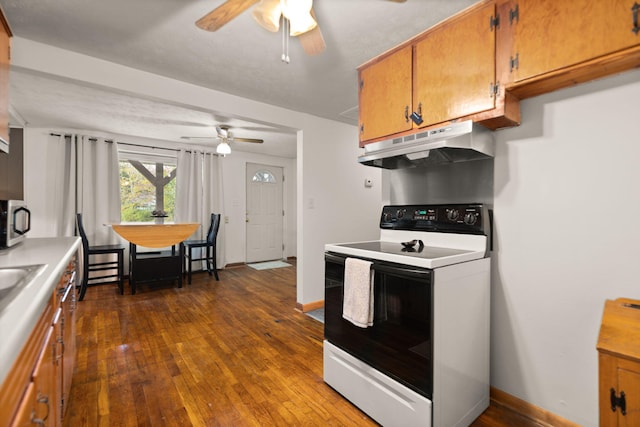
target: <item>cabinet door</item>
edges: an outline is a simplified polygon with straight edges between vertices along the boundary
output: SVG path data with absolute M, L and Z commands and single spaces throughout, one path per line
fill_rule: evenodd
M 359 122 L 361 147 L 365 141 L 412 129 L 412 124 L 408 117 L 410 113 L 412 78 L 411 72 L 412 62 L 412 46 L 407 46 L 380 60 L 359 70 Z
M 626 426 L 631 427 L 640 426 L 640 364 L 636 363 L 631 363 L 627 361 L 621 361 L 618 373 L 618 393 L 625 392 L 626 412 L 624 416 L 618 408 L 617 412 L 618 426 L 621 427 Z
M 9 139 L 9 116 L 8 112 L 9 100 L 9 77 L 10 55 L 10 32 L 5 20 L 4 15 L 0 16 L 0 137 L 4 141 L 8 143 Z
M 75 315 L 76 300 L 74 274 L 61 301 L 62 313 L 62 317 L 61 321 L 63 342 L 62 351 L 62 361 L 61 394 L 62 410 L 61 418 L 64 418 L 65 413 L 68 406 L 72 378 L 75 362 L 76 346 L 76 342 L 75 338 L 76 334 Z
M 421 127 L 455 119 L 495 108 L 495 96 L 492 89 L 495 84 L 495 30 L 490 24 L 495 12 L 495 5 L 490 3 L 459 17 L 429 33 L 415 45 L 414 60 L 414 82 L 413 111 L 421 112 L 423 120 Z
M 633 32 L 633 8 L 635 0 L 612 0 L 604 1 L 582 0 L 518 0 L 512 2 L 511 10 L 514 17 L 510 23 L 504 18 L 504 25 L 512 25 L 513 37 L 513 46 L 512 59 L 517 59 L 517 66 L 513 68 L 511 81 L 516 82 L 531 78 L 555 71 L 623 49 L 640 44 L 640 35 Z
M 33 382 L 30 382 L 22 399 L 15 416 L 11 424 L 11 427 L 32 427 L 35 423 L 36 415 L 34 407 L 36 403 L 35 386 Z
M 55 340 L 53 326 L 50 326 L 47 332 L 44 346 L 36 364 L 33 374 L 33 381 L 35 398 L 32 402 L 32 416 L 33 420 L 40 420 L 41 425 L 34 421 L 30 425 L 59 426 L 57 405 L 58 399 L 56 373 L 56 363 Z

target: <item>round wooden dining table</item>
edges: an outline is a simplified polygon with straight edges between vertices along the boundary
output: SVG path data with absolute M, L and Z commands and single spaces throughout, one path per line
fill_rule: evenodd
M 157 224 L 141 224 L 112 224 L 112 228 L 122 237 L 128 241 L 136 245 L 152 248 L 162 248 L 176 245 L 185 240 L 194 233 L 200 224 L 196 223 Z

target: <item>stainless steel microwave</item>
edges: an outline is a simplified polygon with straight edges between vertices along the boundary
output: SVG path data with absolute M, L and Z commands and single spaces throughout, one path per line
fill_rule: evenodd
M 15 245 L 21 242 L 26 236 L 31 227 L 31 214 L 24 201 L 14 200 L 0 200 L 0 248 L 7 248 Z

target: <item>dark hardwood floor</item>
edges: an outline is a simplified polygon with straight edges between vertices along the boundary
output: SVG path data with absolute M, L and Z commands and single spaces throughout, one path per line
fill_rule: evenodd
M 78 354 L 65 426 L 298 426 L 373 426 L 378 425 L 324 383 L 322 377 L 322 350 L 323 328 L 322 323 L 296 311 L 295 265 L 290 267 L 259 271 L 244 266 L 220 271 L 219 283 L 202 273 L 195 274 L 193 283 L 180 289 L 172 283 L 140 286 L 132 297 L 127 286 L 124 296 L 119 295 L 116 284 L 88 288 L 84 301 L 78 303 L 77 340 Z M 473 426 L 534 426 L 538 425 L 493 403 Z

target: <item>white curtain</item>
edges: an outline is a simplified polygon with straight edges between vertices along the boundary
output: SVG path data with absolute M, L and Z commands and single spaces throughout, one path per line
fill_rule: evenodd
M 192 151 L 181 150 L 177 156 L 176 189 L 176 194 L 174 214 L 175 222 L 188 222 L 203 223 L 202 212 L 202 158 L 203 154 L 194 150 Z M 191 238 L 194 239 L 202 239 L 205 232 L 200 226 Z
M 224 204 L 222 163 L 223 165 L 222 157 L 207 152 L 203 157 L 203 216 L 206 221 L 210 223 L 210 217 L 211 213 L 219 213 L 221 217 L 216 246 L 216 263 L 218 268 L 223 268 L 226 266 L 225 245 L 225 213 L 223 208 Z
M 113 142 L 108 142 L 103 138 L 94 138 L 86 136 L 79 136 L 77 146 L 77 190 L 76 194 L 77 206 L 77 211 L 83 214 L 83 221 L 86 234 L 91 245 L 115 244 L 121 241 L 107 224 L 120 222 L 120 198 L 119 169 L 117 149 L 117 144 Z
M 49 176 L 53 181 L 53 185 L 47 186 L 52 190 L 46 194 L 47 200 L 47 204 L 50 208 L 52 213 L 51 217 L 56 219 L 53 224 L 54 230 L 54 236 L 75 236 L 76 192 L 76 139 L 75 135 L 65 137 L 65 135 L 51 135 L 49 142 L 52 149 L 48 151 L 49 159 L 48 159 L 52 172 Z
M 222 174 L 220 158 L 214 154 L 182 150 L 178 153 L 177 160 L 175 218 L 176 222 L 196 222 L 201 224 L 198 230 L 191 238 L 201 240 L 205 238 L 210 224 L 211 213 L 220 213 L 224 219 L 222 184 Z M 217 241 L 216 259 L 218 268 L 223 268 L 226 264 L 224 246 L 224 220 L 221 220 Z

